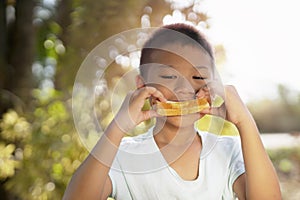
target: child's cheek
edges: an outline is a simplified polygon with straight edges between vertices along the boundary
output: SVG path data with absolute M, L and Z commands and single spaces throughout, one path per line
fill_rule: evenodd
M 174 99 L 174 96 L 176 96 L 172 90 L 170 88 L 160 85 L 156 84 L 158 85 L 153 86 L 162 93 L 166 99 L 171 100 L 169 99 Z

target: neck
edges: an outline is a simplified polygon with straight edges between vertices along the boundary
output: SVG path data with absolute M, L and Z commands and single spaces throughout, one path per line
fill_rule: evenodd
M 194 128 L 194 126 L 189 126 L 183 127 L 173 126 L 167 123 L 163 124 L 157 123 L 154 129 L 154 139 L 161 152 L 168 164 L 170 164 L 174 162 L 180 158 L 184 153 L 188 151 L 188 149 L 201 149 L 202 147 L 201 137 L 199 136 Z

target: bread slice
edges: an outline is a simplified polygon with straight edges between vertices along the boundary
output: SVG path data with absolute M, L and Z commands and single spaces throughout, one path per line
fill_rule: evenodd
M 183 115 L 195 113 L 199 112 L 204 109 L 210 107 L 209 103 L 208 103 L 207 99 L 196 99 L 192 100 L 179 102 L 170 101 L 164 102 L 160 102 L 158 101 L 156 106 L 157 110 L 157 113 L 163 116 L 170 116 Z
M 158 101 L 156 105 L 156 109 L 157 113 L 163 116 L 174 116 L 191 114 L 199 112 L 203 110 L 204 109 L 211 107 L 220 107 L 224 102 L 223 98 L 219 96 L 216 96 L 213 101 L 211 106 L 209 103 L 206 98 L 196 99 L 191 100 L 187 101 L 183 101 L 177 102 L 173 101 L 161 102 Z

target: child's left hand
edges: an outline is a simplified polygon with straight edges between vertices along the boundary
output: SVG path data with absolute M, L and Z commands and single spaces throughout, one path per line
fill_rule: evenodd
M 218 108 L 211 107 L 207 109 L 202 110 L 200 114 L 203 115 L 207 114 L 214 115 L 226 118 L 226 120 L 230 121 L 231 122 L 237 126 L 241 125 L 241 123 L 252 118 L 252 116 L 249 111 L 245 104 L 243 102 L 234 86 L 230 85 L 226 85 L 224 88 L 225 96 L 225 104 Z
M 225 88 L 225 95 L 226 115 L 226 119 L 231 122 L 235 124 L 237 127 L 247 121 L 252 120 L 252 116 L 247 107 L 242 100 L 239 95 L 235 87 L 231 85 L 226 85 Z

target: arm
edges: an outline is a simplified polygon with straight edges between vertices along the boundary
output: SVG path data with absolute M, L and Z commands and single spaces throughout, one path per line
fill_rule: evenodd
M 90 154 L 77 170 L 71 180 L 65 192 L 63 199 L 106 199 L 111 194 L 112 190 L 111 180 L 108 175 L 111 165 L 114 159 L 121 141 L 125 133 L 133 128 L 141 122 L 150 118 L 157 116 L 156 112 L 152 110 L 148 111 L 141 111 L 145 101 L 148 97 L 152 96 L 162 101 L 166 101 L 161 93 L 153 87 L 143 87 L 132 93 L 128 94 L 120 109 L 120 110 L 103 134 Z
M 272 163 L 269 158 L 265 150 L 262 142 L 260 138 L 258 129 L 254 120 L 252 116 L 246 106 L 242 101 L 239 96 L 236 90 L 233 86 L 226 86 L 225 90 L 226 98 L 227 117 L 229 121 L 233 122 L 237 127 L 239 131 L 241 139 L 242 149 L 245 165 L 246 173 L 240 176 L 234 183 L 233 188 L 239 199 L 257 199 L 272 200 L 281 199 L 281 193 L 278 178 L 275 170 Z

